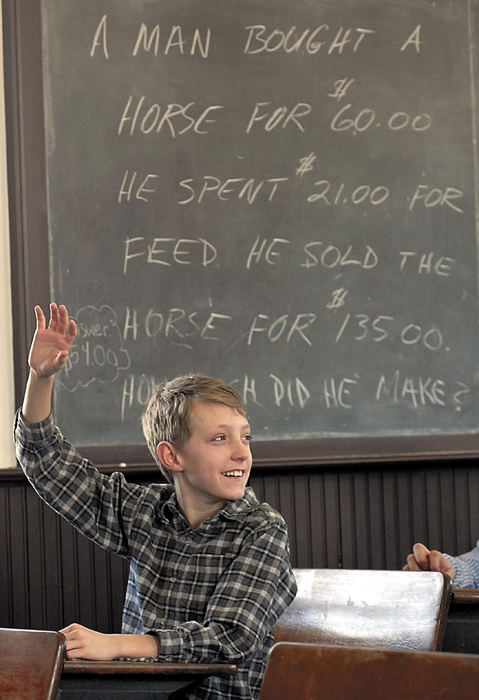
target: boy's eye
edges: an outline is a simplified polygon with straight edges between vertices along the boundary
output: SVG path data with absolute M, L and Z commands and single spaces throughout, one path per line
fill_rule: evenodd
M 225 436 L 226 435 L 219 435 L 215 437 L 214 436 L 213 441 L 222 441 L 226 439 Z
M 243 435 L 243 439 L 248 442 L 251 442 L 252 438 L 253 437 L 249 434 L 244 436 Z

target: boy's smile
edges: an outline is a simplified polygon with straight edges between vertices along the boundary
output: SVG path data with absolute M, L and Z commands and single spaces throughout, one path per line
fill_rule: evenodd
M 175 448 L 176 465 L 172 470 L 179 503 L 184 513 L 193 527 L 197 526 L 206 518 L 222 509 L 228 501 L 243 498 L 252 465 L 250 426 L 245 416 L 223 404 L 194 400 L 192 407 L 190 421 L 190 436 L 182 448 Z

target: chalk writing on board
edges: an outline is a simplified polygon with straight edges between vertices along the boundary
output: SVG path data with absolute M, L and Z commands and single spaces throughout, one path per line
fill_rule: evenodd
M 114 383 L 123 372 L 130 367 L 130 358 L 127 349 L 123 346 L 123 342 L 114 311 L 105 304 L 100 307 L 88 306 L 78 310 L 75 316 L 77 325 L 77 336 L 69 354 L 66 367 L 61 371 L 59 379 L 62 385 L 70 391 L 74 391 L 79 387 L 85 388 L 95 381 L 102 383 Z
M 230 12 L 218 12 L 218 0 L 155 3 L 83 2 L 43 0 L 49 209 L 52 297 L 67 304 L 81 329 L 55 395 L 60 425 L 81 444 L 140 443 L 139 414 L 160 381 L 191 370 L 218 375 L 241 390 L 260 439 L 475 431 L 479 420 L 478 381 L 477 277 L 475 137 L 473 130 L 477 90 L 467 0 L 433 3 L 340 0 L 333 4 L 280 0 L 231 2 Z M 75 413 L 74 403 L 94 405 L 95 411 Z M 77 26 L 73 41 L 66 27 Z
M 331 27 L 327 24 L 301 29 L 293 25 L 286 30 L 275 27 L 268 27 L 263 24 L 244 26 L 245 38 L 243 54 L 271 53 L 283 50 L 287 54 L 302 52 L 312 55 L 322 51 L 330 55 L 336 52 L 342 54 L 346 48 L 353 53 L 357 52 L 367 36 L 377 33 L 373 28 L 347 27 Z M 157 24 L 152 25 L 142 22 L 137 34 L 131 55 L 136 56 L 143 50 L 155 56 L 161 54 L 166 55 L 171 51 L 181 55 L 199 55 L 206 59 L 209 55 L 212 33 L 211 26 L 202 32 L 198 27 L 185 29 L 180 25 L 174 25 L 164 28 Z M 89 55 L 94 56 L 98 48 L 108 60 L 108 15 L 104 14 L 101 18 L 95 31 Z M 419 24 L 405 37 L 405 41 L 395 50 L 403 51 L 412 46 L 419 53 L 421 49 L 421 25 Z
M 461 411 L 472 388 L 457 379 L 450 380 L 439 377 L 423 376 L 403 376 L 399 370 L 393 370 L 390 374 L 377 376 L 375 388 L 370 399 L 380 405 L 393 405 L 406 404 L 409 410 L 413 412 L 420 408 L 431 407 L 453 408 L 457 412 Z M 272 374 L 259 378 L 248 376 L 241 378 L 232 378 L 230 382 L 244 393 L 248 406 L 263 405 L 307 411 L 312 391 L 300 377 L 279 377 Z M 365 400 L 359 374 L 346 377 L 325 377 L 321 380 L 319 393 L 322 406 L 327 411 L 346 410 L 352 412 Z M 121 421 L 126 421 L 145 407 L 158 382 L 152 376 L 129 374 L 124 378 L 121 389 Z

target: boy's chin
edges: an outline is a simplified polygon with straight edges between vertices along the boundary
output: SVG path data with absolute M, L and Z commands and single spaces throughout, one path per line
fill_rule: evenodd
M 232 501 L 240 499 L 244 497 L 245 493 L 245 485 L 239 485 L 235 488 L 227 490 L 229 491 L 224 495 L 226 496 L 227 500 Z

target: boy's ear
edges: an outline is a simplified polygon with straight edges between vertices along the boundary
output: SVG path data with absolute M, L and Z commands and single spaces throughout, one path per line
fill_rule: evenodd
M 177 451 L 173 444 L 167 441 L 161 441 L 157 446 L 157 453 L 158 457 L 163 465 L 168 469 L 175 472 L 183 471 L 178 455 Z

